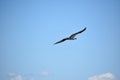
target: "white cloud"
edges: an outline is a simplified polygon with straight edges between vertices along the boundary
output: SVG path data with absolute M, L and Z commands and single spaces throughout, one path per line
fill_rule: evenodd
M 17 75 L 16 76 L 12 76 L 11 75 L 10 80 L 24 80 L 24 79 L 21 75 Z
M 49 76 L 50 75 L 49 72 L 41 72 L 40 75 L 43 76 Z
M 9 75 L 11 77 L 16 75 L 16 73 L 12 72 L 8 73 L 8 77 Z
M 14 73 L 10 72 L 12 73 L 8 73 L 9 79 L 10 80 L 33 80 L 35 79 L 31 76 L 25 76 Z
M 39 76 L 43 77 L 47 77 L 52 75 L 52 74 L 46 71 L 44 71 L 39 73 L 33 74 L 35 73 L 31 74 L 23 75 L 15 73 L 16 72 L 9 72 L 8 75 L 9 80 L 35 80 L 36 75 L 37 76 L 41 77 Z
M 116 80 L 115 76 L 111 73 L 104 73 L 106 74 L 96 75 L 89 78 L 87 79 L 90 80 Z

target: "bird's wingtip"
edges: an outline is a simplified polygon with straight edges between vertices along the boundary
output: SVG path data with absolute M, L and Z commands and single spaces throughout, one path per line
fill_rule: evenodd
M 86 29 L 87 29 L 87 27 L 83 28 Z
M 57 45 L 55 43 L 52 45 Z
M 52 44 L 54 45 L 58 44 L 56 43 Z

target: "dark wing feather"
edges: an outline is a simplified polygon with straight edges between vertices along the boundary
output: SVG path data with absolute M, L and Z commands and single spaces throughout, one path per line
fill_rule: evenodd
M 53 44 L 57 44 L 63 42 L 69 38 L 65 38 L 61 40 Z
M 73 34 L 68 38 L 74 38 L 76 35 L 81 33 L 86 30 L 86 27 L 80 31 Z

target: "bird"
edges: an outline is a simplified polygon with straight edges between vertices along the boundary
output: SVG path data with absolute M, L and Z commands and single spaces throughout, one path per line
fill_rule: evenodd
M 75 36 L 85 31 L 86 30 L 86 26 L 84 29 L 80 30 L 80 31 L 73 34 L 68 37 L 64 38 L 63 39 L 59 41 L 54 43 L 54 45 L 60 43 L 61 43 L 67 40 L 76 40 L 78 38 L 75 38 Z

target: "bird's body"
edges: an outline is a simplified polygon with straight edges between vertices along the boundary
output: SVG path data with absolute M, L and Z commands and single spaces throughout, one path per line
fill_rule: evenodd
M 67 40 L 74 40 L 78 38 L 75 38 L 76 35 L 81 33 L 86 30 L 86 26 L 84 29 L 80 31 L 75 33 L 70 36 L 59 41 L 53 44 L 57 44 L 63 42 Z

